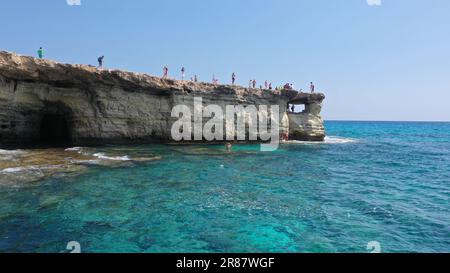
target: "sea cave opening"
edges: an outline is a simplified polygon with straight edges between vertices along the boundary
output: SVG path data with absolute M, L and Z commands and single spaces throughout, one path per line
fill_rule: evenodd
M 40 144 L 47 146 L 66 146 L 70 144 L 71 140 L 67 116 L 61 113 L 46 113 L 42 118 L 40 124 Z

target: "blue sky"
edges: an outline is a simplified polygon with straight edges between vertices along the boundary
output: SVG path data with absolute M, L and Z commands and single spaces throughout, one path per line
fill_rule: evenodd
M 98 55 L 105 55 L 106 67 L 161 75 L 164 64 L 169 67 L 172 76 L 179 76 L 180 66 L 186 66 L 188 77 L 196 73 L 201 80 L 210 81 L 213 73 L 222 82 L 228 82 L 233 71 L 237 72 L 239 84 L 247 85 L 249 80 L 255 78 L 260 83 L 267 79 L 275 85 L 291 82 L 298 88 L 307 89 L 309 81 L 314 81 L 318 90 L 327 93 L 323 114 L 326 119 L 365 120 L 450 120 L 450 0 L 382 0 L 381 6 L 369 6 L 365 0 L 159 0 L 134 0 L 130 1 L 108 0 L 81 0 L 81 6 L 68 6 L 65 0 L 3 0 L 0 21 L 2 32 L 0 39 L 0 49 L 33 56 L 40 45 L 44 47 L 47 58 L 63 62 L 95 64 Z

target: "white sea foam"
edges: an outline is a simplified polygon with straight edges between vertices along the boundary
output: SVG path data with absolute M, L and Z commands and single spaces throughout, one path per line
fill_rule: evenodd
M 89 164 L 96 165 L 100 164 L 100 159 L 84 160 L 72 160 L 74 159 L 70 160 L 70 163 L 77 164 Z
M 71 147 L 73 148 L 68 148 L 64 150 L 66 151 L 80 151 L 84 148 L 82 147 Z
M 350 138 L 339 137 L 333 136 L 328 136 L 330 137 L 325 137 L 325 143 L 331 144 L 335 144 L 352 143 L 357 143 L 358 141 L 358 140 Z
M 105 155 L 104 153 L 96 153 L 92 155 L 97 158 L 105 160 L 122 161 L 130 161 L 131 159 L 127 156 L 116 156 L 114 157 Z
M 301 141 L 293 140 L 285 142 L 287 144 L 320 144 L 318 145 L 325 144 L 341 144 L 352 143 L 356 143 L 359 141 L 358 140 L 350 138 L 346 138 L 334 136 L 326 136 L 323 142 L 307 141 Z
M 99 160 L 121 161 L 130 161 L 131 159 L 127 156 L 109 156 L 102 152 L 93 153 L 93 151 L 88 151 L 86 148 L 82 147 L 71 147 L 73 148 L 68 148 L 64 150 L 67 151 L 73 151 L 86 156 L 92 156 L 97 158 L 98 159 L 90 160 L 72 160 L 72 163 L 79 163 L 96 164 L 100 164 Z
M 41 172 L 44 170 L 54 169 L 57 168 L 61 167 L 61 165 L 43 165 L 41 166 L 32 166 L 20 167 L 16 167 L 8 168 L 0 170 L 0 173 L 15 173 L 34 172 Z
M 34 166 L 17 167 L 7 168 L 0 170 L 0 173 L 14 173 L 32 171 L 37 171 L 42 172 L 40 171 L 54 169 L 63 167 L 63 165 L 32 165 Z
M 76 152 L 81 155 L 88 156 L 92 156 L 92 151 L 89 151 L 88 148 L 82 147 L 71 147 L 73 148 L 69 148 L 65 149 L 65 151 L 72 152 Z
M 0 169 L 0 173 L 15 173 L 24 171 L 30 168 L 20 167 L 15 167 L 13 168 L 8 168 L 1 170 Z
M 4 150 L 0 149 L 0 155 L 15 155 L 27 153 L 25 151 L 21 150 Z

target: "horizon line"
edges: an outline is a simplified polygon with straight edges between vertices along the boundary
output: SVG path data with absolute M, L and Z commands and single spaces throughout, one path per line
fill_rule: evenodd
M 443 120 L 366 120 L 360 119 L 362 120 L 352 119 L 324 119 L 324 121 L 333 121 L 352 122 L 407 122 L 426 123 L 450 123 L 450 120 L 447 121 Z

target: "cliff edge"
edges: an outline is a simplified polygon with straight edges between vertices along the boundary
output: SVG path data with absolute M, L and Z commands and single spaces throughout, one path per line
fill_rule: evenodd
M 280 128 L 281 132 L 297 132 L 295 139 L 314 140 L 323 140 L 325 135 L 320 115 L 321 103 L 325 97 L 322 93 L 310 94 L 299 93 L 293 90 L 284 90 L 278 91 L 247 88 L 229 85 L 222 85 L 165 79 L 144 74 L 113 70 L 102 70 L 91 66 L 64 64 L 0 51 L 0 145 L 45 144 L 61 143 L 73 145 L 85 145 L 94 144 L 150 142 L 156 141 L 171 142 L 171 127 L 176 118 L 171 117 L 172 107 L 181 104 L 194 108 L 194 97 L 201 97 L 204 105 L 215 104 L 225 108 L 226 105 L 280 105 Z M 305 112 L 297 117 L 295 123 L 286 110 L 289 103 L 305 104 Z M 296 127 L 293 131 L 292 125 Z

